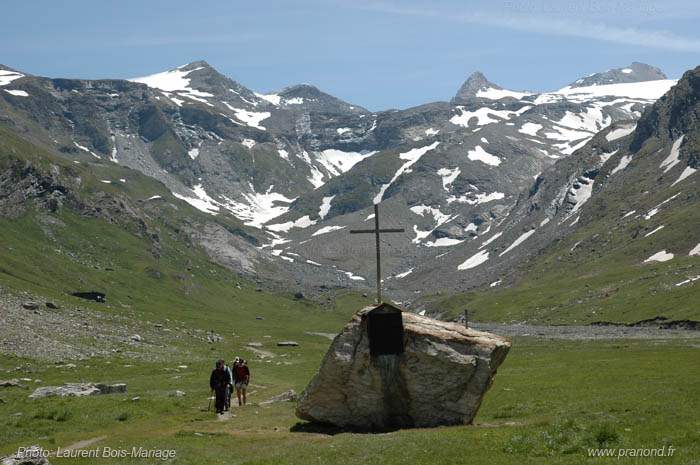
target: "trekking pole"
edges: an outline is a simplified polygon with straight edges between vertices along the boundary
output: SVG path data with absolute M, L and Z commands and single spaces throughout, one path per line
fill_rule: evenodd
M 210 410 L 212 398 L 211 394 L 215 391 L 212 390 L 210 394 L 209 403 L 207 410 L 208 413 Z

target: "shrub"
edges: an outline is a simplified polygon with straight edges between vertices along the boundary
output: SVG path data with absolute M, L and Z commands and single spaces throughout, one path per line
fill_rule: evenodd
M 606 423 L 596 427 L 593 431 L 593 437 L 599 446 L 602 447 L 616 442 L 619 438 L 619 434 L 611 424 Z

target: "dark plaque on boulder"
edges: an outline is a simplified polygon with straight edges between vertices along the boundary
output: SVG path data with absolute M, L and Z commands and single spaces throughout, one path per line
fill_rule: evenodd
M 404 334 L 402 318 L 400 310 L 388 304 L 382 304 L 368 314 L 368 331 L 371 356 L 395 354 L 401 354 L 404 350 Z

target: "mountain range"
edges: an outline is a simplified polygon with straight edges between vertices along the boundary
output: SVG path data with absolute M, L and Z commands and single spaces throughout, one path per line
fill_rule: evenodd
M 436 102 L 409 109 L 372 112 L 341 100 L 305 83 L 266 94 L 256 93 L 199 61 L 154 75 L 125 80 L 44 79 L 0 65 L 0 129 L 6 138 L 3 147 L 11 169 L 0 180 L 0 213 L 11 219 L 40 208 L 44 219 L 66 208 L 116 224 L 146 239 L 154 256 L 163 252 L 151 219 L 170 225 L 219 264 L 259 280 L 309 290 L 332 287 L 368 289 L 374 281 L 374 247 L 368 237 L 350 235 L 348 230 L 373 227 L 373 205 L 379 203 L 380 227 L 404 228 L 406 232 L 383 237 L 384 286 L 396 300 L 422 308 L 421 297 L 478 290 L 486 293 L 517 285 L 538 269 L 544 276 L 560 267 L 570 274 L 608 264 L 644 270 L 644 263 L 665 263 L 672 258 L 700 255 L 697 208 L 698 128 L 699 69 L 688 72 L 679 81 L 668 79 L 659 69 L 640 63 L 583 77 L 560 89 L 541 93 L 504 89 L 477 72 L 469 77 L 450 102 Z M 18 144 L 42 156 L 17 155 Z M 95 178 L 87 193 L 77 179 Z M 445 312 L 430 305 L 423 307 L 436 315 Z

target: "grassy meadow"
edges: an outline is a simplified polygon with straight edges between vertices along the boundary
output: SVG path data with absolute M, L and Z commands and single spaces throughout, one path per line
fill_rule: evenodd
M 214 347 L 204 343 L 188 347 L 190 358 L 179 358 L 175 349 L 172 361 L 153 363 L 116 358 L 79 361 L 76 368 L 57 367 L 45 362 L 4 357 L 0 359 L 2 372 L 23 364 L 28 370 L 20 376 L 41 380 L 40 386 L 80 380 L 128 384 L 128 393 L 79 398 L 27 399 L 36 384 L 23 381 L 27 387 L 2 388 L 0 410 L 0 455 L 8 454 L 23 446 L 38 444 L 51 451 L 80 441 L 100 438 L 85 448 L 143 449 L 175 449 L 176 457 L 166 463 L 185 464 L 293 464 L 514 463 L 664 463 L 697 464 L 700 453 L 700 397 L 700 340 L 625 340 L 589 342 L 516 338 L 511 352 L 500 369 L 473 425 L 397 431 L 383 434 L 359 434 L 315 427 L 295 418 L 293 401 L 260 406 L 259 402 L 291 388 L 300 393 L 317 368 L 330 342 L 325 337 L 305 334 L 312 322 L 315 330 L 336 332 L 352 312 L 349 305 L 325 315 L 326 310 L 293 308 L 288 311 L 323 317 L 290 319 L 282 326 L 266 324 L 275 314 L 273 310 L 261 309 L 264 321 L 251 316 L 244 326 L 221 321 L 221 335 L 236 331 L 241 337 L 226 337 Z M 248 406 L 231 408 L 234 416 L 224 420 L 208 411 L 208 376 L 216 356 L 232 357 L 234 353 L 251 359 L 252 382 Z M 675 447 L 674 457 L 626 459 L 588 457 L 588 448 L 662 448 Z M 156 458 L 52 458 L 52 463 L 119 464 L 164 462 Z M 259 341 L 274 357 L 259 358 L 244 347 L 249 341 Z M 300 347 L 276 347 L 277 339 L 294 339 Z M 187 392 L 183 398 L 170 396 L 177 389 Z

